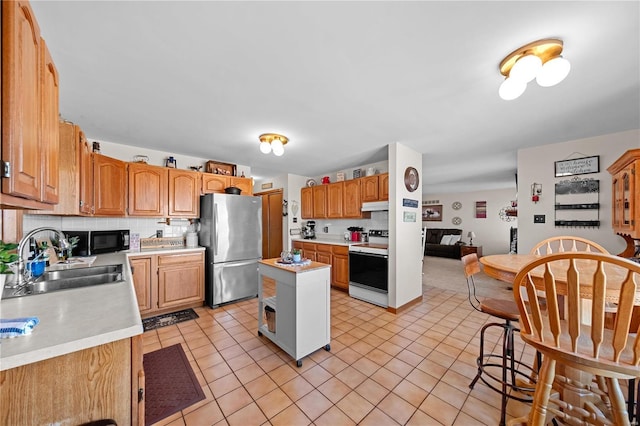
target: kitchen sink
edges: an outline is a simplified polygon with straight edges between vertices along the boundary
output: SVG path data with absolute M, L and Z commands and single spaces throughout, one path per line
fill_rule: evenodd
M 3 290 L 2 298 L 5 299 L 47 293 L 64 290 L 111 283 L 123 281 L 122 274 L 122 264 L 116 265 L 107 265 L 91 267 L 49 271 L 39 277 L 34 281 L 24 285 L 14 286 L 9 282 Z

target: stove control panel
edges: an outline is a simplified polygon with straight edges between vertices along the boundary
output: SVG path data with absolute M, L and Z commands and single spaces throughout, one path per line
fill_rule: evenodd
M 388 238 L 389 236 L 389 231 L 387 230 L 370 230 L 369 232 L 369 236 L 372 237 Z

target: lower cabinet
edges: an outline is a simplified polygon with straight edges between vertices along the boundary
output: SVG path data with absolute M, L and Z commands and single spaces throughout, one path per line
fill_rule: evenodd
M 331 265 L 331 286 L 344 291 L 348 291 L 349 285 L 349 257 L 348 246 L 319 243 L 312 243 L 304 241 L 293 241 L 293 248 L 301 249 L 303 257 L 315 261 Z
M 201 305 L 204 300 L 204 252 L 190 252 L 188 253 L 143 255 L 129 257 L 140 314 L 144 317 L 158 314 L 181 308 Z
M 144 405 L 145 391 L 143 365 L 142 335 L 132 337 L 18 367 L 0 372 L 0 381 L 2 388 L 0 395 L 0 404 L 3 408 L 0 418 L 0 424 L 7 425 L 65 424 L 81 424 L 98 419 L 113 419 L 120 425 L 144 425 Z M 137 398 L 140 393 L 143 399 Z

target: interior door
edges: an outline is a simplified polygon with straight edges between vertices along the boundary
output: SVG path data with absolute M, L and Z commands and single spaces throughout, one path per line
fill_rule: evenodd
M 283 218 L 282 214 L 283 204 L 283 194 L 282 190 L 277 190 L 258 194 L 262 199 L 262 220 L 263 224 L 262 231 L 262 258 L 266 259 L 271 258 L 279 257 L 283 249 Z

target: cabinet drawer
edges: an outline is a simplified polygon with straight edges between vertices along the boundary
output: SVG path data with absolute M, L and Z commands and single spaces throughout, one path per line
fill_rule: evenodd
M 309 243 L 303 242 L 302 245 L 303 250 L 315 252 L 317 249 L 317 244 L 313 243 Z
M 190 262 L 202 262 L 204 259 L 204 253 L 201 252 L 199 253 L 178 254 L 172 255 L 162 255 L 158 256 L 158 266 L 165 266 L 169 265 L 182 264 Z
M 317 252 L 329 253 L 330 255 L 332 246 L 327 244 L 318 244 L 317 247 Z
M 336 245 L 332 246 L 332 253 L 335 255 L 348 255 L 349 251 L 348 246 L 339 246 Z

